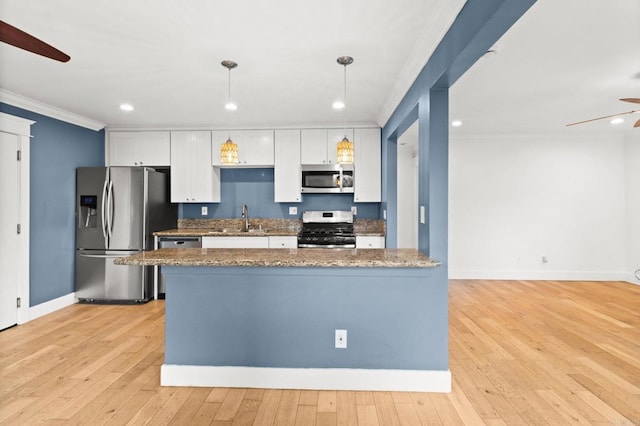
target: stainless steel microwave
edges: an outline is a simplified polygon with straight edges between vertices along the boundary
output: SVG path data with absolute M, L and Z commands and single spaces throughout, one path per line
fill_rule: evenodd
M 302 193 L 354 193 L 354 169 L 353 165 L 347 165 L 333 164 L 331 165 L 302 165 L 302 181 L 301 185 Z

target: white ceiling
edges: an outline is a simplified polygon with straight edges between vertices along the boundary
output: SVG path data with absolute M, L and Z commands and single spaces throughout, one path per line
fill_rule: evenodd
M 632 127 L 640 114 L 627 115 L 624 123 L 614 126 L 607 120 L 566 128 L 565 124 L 597 117 L 640 109 L 640 105 L 622 102 L 618 98 L 640 97 L 640 1 L 636 0 L 539 0 L 495 45 L 496 55 L 485 55 L 450 89 L 450 118 L 464 121 L 461 127 L 451 129 L 451 134 L 558 132 L 640 132 Z
M 67 0 L 0 0 L 0 19 L 51 44 L 71 56 L 71 62 L 61 64 L 0 42 L 0 87 L 5 90 L 115 127 L 264 127 L 342 124 L 345 115 L 330 108 L 333 101 L 343 93 L 343 68 L 335 62 L 338 56 L 351 55 L 356 60 L 347 68 L 348 100 L 347 118 L 350 124 L 384 124 L 464 4 L 466 0 L 328 0 L 317 2 L 294 0 L 261 1 L 257 0 L 217 2 L 208 0 L 175 1 L 129 0 L 89 1 Z M 240 108 L 234 112 L 225 111 L 228 71 L 219 64 L 224 59 L 235 60 L 239 65 L 231 74 L 232 96 Z M 135 112 L 125 113 L 117 108 L 123 101 L 134 105 Z
M 356 58 L 348 68 L 348 123 L 384 125 L 466 0 L 329 0 L 313 2 L 299 0 L 215 2 L 209 0 L 171 1 L 0 0 L 0 18 L 54 45 L 72 57 L 66 65 L 0 43 L 0 88 L 115 127 L 259 127 L 341 125 L 345 115 L 331 108 L 331 103 L 342 94 L 343 70 L 335 59 L 344 54 Z M 485 56 L 451 88 L 451 118 L 463 120 L 463 127 L 452 128 L 452 134 L 547 132 L 640 132 L 630 126 L 640 115 L 627 116 L 625 123 L 614 127 L 606 120 L 565 129 L 567 123 L 639 108 L 616 100 L 622 97 L 640 97 L 640 0 L 539 0 L 494 46 L 498 54 Z M 223 109 L 227 94 L 227 70 L 219 64 L 224 59 L 236 60 L 240 66 L 232 72 L 232 95 L 240 108 L 233 113 Z M 135 105 L 135 112 L 123 113 L 117 106 L 124 101 Z

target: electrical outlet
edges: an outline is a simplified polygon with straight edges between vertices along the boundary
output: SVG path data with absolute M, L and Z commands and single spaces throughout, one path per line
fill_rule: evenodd
M 335 332 L 335 348 L 347 348 L 347 330 L 342 330 L 336 329 Z
M 289 207 L 289 215 L 297 215 L 297 207 L 293 206 L 294 207 Z
M 420 222 L 421 224 L 425 224 L 426 223 L 426 219 L 425 206 L 420 206 Z
M 201 215 L 204 216 L 208 215 L 208 207 L 206 206 L 202 206 L 201 209 Z
M 385 208 L 383 211 L 383 219 L 386 220 L 387 218 L 387 211 Z
M 351 211 L 353 215 L 357 215 L 357 208 L 356 206 L 352 206 L 351 209 Z

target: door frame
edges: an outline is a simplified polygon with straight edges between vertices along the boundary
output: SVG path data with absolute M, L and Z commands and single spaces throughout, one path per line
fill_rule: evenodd
M 21 232 L 19 236 L 19 249 L 18 275 L 19 279 L 18 290 L 18 297 L 20 297 L 21 305 L 18 309 L 17 316 L 17 324 L 27 323 L 30 319 L 29 311 L 30 307 L 29 272 L 30 234 L 30 149 L 31 127 L 36 121 L 29 120 L 4 113 L 0 113 L 0 131 L 18 136 L 18 146 L 21 153 L 21 160 L 18 166 L 20 170 L 19 193 L 20 204 L 19 217 L 21 228 Z

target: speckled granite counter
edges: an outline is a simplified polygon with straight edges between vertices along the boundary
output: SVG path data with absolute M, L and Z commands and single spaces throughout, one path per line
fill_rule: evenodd
M 116 259 L 114 263 L 123 265 L 170 266 L 183 266 L 272 267 L 326 267 L 421 268 L 431 268 L 441 265 L 439 261 L 430 258 L 417 250 L 411 249 L 200 249 L 196 248 L 186 249 L 167 248 L 142 253 L 132 256 Z
M 296 236 L 302 225 L 301 221 L 297 219 L 280 219 L 256 218 L 250 220 L 251 232 L 241 232 L 244 225 L 244 219 L 178 219 L 178 228 L 155 232 L 153 236 L 162 237 L 172 237 L 181 236 L 190 237 L 213 236 Z M 357 235 L 364 236 L 385 236 L 385 224 L 384 220 L 364 219 L 355 219 L 354 228 Z

